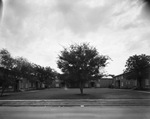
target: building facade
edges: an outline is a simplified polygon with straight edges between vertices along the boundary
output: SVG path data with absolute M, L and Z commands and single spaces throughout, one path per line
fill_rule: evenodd
M 103 78 L 96 80 L 92 80 L 84 84 L 84 88 L 110 88 L 112 86 L 113 80 L 112 78 Z M 59 79 L 55 79 L 57 80 L 54 80 L 51 87 L 54 88 L 60 88 L 64 87 L 73 88 L 78 88 L 79 86 L 80 85 L 76 82 L 74 82 L 67 84 L 64 82 L 59 80 Z
M 126 75 L 130 75 L 133 73 L 131 72 L 129 73 L 121 74 L 114 77 L 113 82 L 114 89 L 115 88 L 131 88 L 129 89 L 133 88 L 137 88 L 138 84 L 137 79 L 136 78 L 130 79 L 132 78 L 128 79 L 127 77 L 129 77 Z M 148 68 L 143 69 L 141 75 L 142 73 L 141 80 L 142 80 L 141 84 L 143 89 L 150 89 L 150 67 L 146 67 Z
M 113 86 L 116 88 L 133 88 L 137 87 L 137 81 L 134 79 L 132 79 L 128 80 L 125 75 L 127 74 L 121 74 L 116 76 L 115 76 L 113 80 Z
M 9 83 L 8 88 L 7 86 L 6 91 L 21 91 L 32 90 L 41 88 L 45 88 L 45 84 L 38 82 L 40 81 L 34 80 L 30 80 L 26 78 L 23 78 L 19 77 L 21 78 L 17 78 L 15 77 L 14 79 L 13 74 L 14 72 L 11 71 L 3 68 L 4 67 L 0 67 L 0 90 L 2 90 L 2 86 L 5 82 L 6 85 L 7 81 L 11 81 L 13 83 Z M 6 77 L 5 76 L 7 72 L 9 76 L 10 74 L 9 79 L 10 80 L 5 80 Z

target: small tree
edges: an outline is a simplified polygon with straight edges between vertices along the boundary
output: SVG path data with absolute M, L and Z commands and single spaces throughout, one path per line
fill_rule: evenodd
M 92 80 L 96 79 L 101 76 L 99 70 L 101 67 L 105 67 L 107 65 L 107 61 L 109 58 L 109 57 L 101 55 L 100 56 L 96 49 L 96 48 L 89 46 L 89 44 L 85 43 L 84 43 L 80 45 L 74 44 L 76 45 L 72 45 L 68 48 L 64 48 L 63 52 L 62 50 L 59 56 L 59 60 L 57 62 L 58 66 L 62 71 L 65 75 L 69 75 L 67 76 L 69 80 L 64 80 L 66 81 L 70 81 L 70 80 L 75 82 L 78 83 L 80 90 L 81 94 L 83 94 L 83 92 L 84 84 L 89 81 Z
M 2 88 L 1 92 L 1 96 L 3 96 L 4 91 L 11 85 L 13 85 L 14 82 L 13 77 L 14 79 L 13 74 L 14 73 L 10 70 L 6 69 L 2 67 L 0 67 L 0 84 Z
M 18 88 L 16 88 L 19 82 L 19 81 L 21 78 L 25 78 L 31 81 L 33 77 L 32 76 L 33 71 L 32 64 L 26 59 L 22 57 L 16 57 L 18 58 L 14 59 L 14 64 L 13 71 L 17 73 L 15 73 L 15 78 L 14 87 L 15 85 L 14 91 L 18 91 Z
M 39 65 L 35 65 L 34 70 L 35 70 L 37 79 L 40 84 L 40 88 L 42 88 L 42 84 L 44 83 L 45 76 L 44 71 L 45 73 L 44 69 L 45 68 Z
M 126 60 L 126 64 L 125 66 L 126 68 L 124 72 L 125 73 L 129 74 L 127 76 L 128 79 L 135 79 L 137 80 L 138 88 L 141 89 L 142 87 L 142 78 L 144 75 L 144 74 L 143 70 L 149 66 L 150 66 L 150 56 L 144 55 L 146 54 L 143 54 L 139 55 L 134 55 L 128 58 L 127 62 Z
M 55 72 L 51 67 L 45 67 L 44 70 L 44 77 L 43 77 L 44 79 L 44 83 L 48 88 L 56 78 L 58 74 L 57 74 L 56 70 Z
M 12 69 L 14 65 L 13 66 L 13 61 L 14 61 L 12 57 L 11 58 L 11 54 L 5 49 L 2 49 L 0 52 L 0 68 L 1 66 L 0 71 L 1 75 L 0 76 L 0 83 L 2 87 L 2 89 L 1 96 L 2 96 L 6 88 L 7 89 L 11 84 L 12 86 L 13 80 L 13 73 Z
M 0 52 L 0 63 L 1 67 L 5 68 L 6 69 L 12 69 L 13 67 L 13 61 L 14 61 L 12 57 L 11 58 L 11 54 L 5 49 L 2 49 Z
M 39 65 L 34 65 L 34 75 L 35 75 L 37 79 L 40 84 L 40 88 L 42 88 L 42 84 L 45 84 L 46 88 L 47 87 L 51 85 L 53 80 L 56 78 L 57 72 L 55 71 L 50 67 L 43 67 Z
M 31 73 L 32 73 L 32 66 L 30 62 L 26 59 L 22 57 L 19 57 L 15 59 L 14 58 L 15 66 L 13 69 L 17 70 L 15 71 L 21 76 L 19 77 L 25 78 L 29 78 Z

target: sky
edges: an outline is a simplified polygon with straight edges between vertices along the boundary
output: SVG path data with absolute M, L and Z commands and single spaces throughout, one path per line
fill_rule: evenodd
M 63 47 L 68 47 L 72 44 L 77 43 L 77 44 L 84 43 L 90 43 L 91 46 L 96 47 L 100 55 L 108 55 L 111 59 L 105 69 L 105 73 L 117 75 L 123 73 L 125 66 L 126 61 L 130 56 L 143 54 L 150 55 L 150 18 L 148 5 L 141 0 L 3 0 L 3 8 L 1 21 L 0 26 L 0 49 L 5 48 L 10 52 L 13 57 L 21 56 L 28 59 L 30 62 L 38 64 L 42 66 L 49 66 L 59 72 L 61 71 L 57 67 L 58 56 L 63 49 Z

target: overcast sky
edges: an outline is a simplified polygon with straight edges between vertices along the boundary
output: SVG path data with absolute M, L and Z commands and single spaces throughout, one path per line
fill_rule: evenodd
M 125 64 L 127 59 L 131 56 L 135 54 L 145 54 L 150 55 L 150 16 L 147 9 L 145 4 L 140 0 L 5 0 L 3 3 L 3 15 L 0 26 L 0 49 L 5 48 L 11 53 L 13 57 L 22 56 L 26 58 L 30 61 L 34 63 L 38 64 L 42 66 L 49 66 L 59 71 L 56 63 L 58 55 L 63 48 L 63 46 L 68 47 L 70 44 L 77 43 L 89 42 L 91 46 L 96 47 L 99 53 L 103 55 L 108 55 L 112 60 L 106 68 L 107 73 L 116 75 L 122 73 L 125 68 Z

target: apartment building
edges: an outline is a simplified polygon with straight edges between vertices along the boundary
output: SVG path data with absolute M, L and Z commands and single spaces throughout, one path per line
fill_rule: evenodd
M 135 78 L 130 79 L 126 77 L 128 77 L 128 75 L 133 75 L 131 74 L 135 72 L 128 72 L 130 73 L 125 73 L 115 76 L 113 80 L 113 84 L 115 88 L 136 88 L 138 84 L 137 79 Z M 143 69 L 141 73 L 142 82 L 141 85 L 142 83 L 142 88 L 145 89 L 150 89 L 150 67 L 146 67 L 148 68 Z

